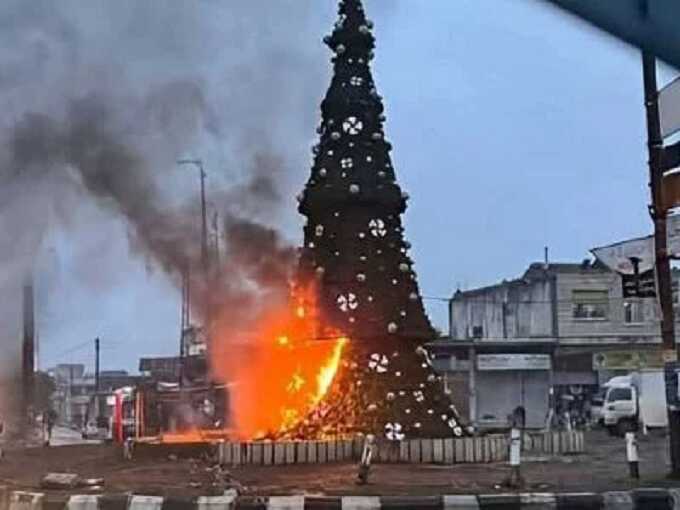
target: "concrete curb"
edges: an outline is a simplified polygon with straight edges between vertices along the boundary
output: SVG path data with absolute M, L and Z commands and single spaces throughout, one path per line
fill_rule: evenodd
M 522 493 L 428 496 L 304 496 L 238 497 L 232 490 L 222 496 L 208 497 L 170 497 L 142 496 L 129 494 L 56 496 L 44 493 L 0 490 L 0 510 L 384 510 L 405 510 L 409 509 L 438 510 L 680 510 L 680 489 L 658 489 L 650 488 L 623 492 L 587 493 Z

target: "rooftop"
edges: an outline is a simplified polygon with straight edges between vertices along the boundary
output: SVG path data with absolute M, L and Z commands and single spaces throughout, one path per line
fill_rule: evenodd
M 554 263 L 532 262 L 521 277 L 510 280 L 503 280 L 499 283 L 474 289 L 463 291 L 457 290 L 454 294 L 453 299 L 458 299 L 464 297 L 472 297 L 478 295 L 485 294 L 496 289 L 518 287 L 529 284 L 533 281 L 551 278 L 558 274 L 608 273 L 612 271 L 596 260 L 594 262 L 589 259 L 585 259 L 582 263 L 564 263 L 560 262 Z

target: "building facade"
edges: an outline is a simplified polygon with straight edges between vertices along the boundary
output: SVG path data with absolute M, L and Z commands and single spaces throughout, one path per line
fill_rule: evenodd
M 507 424 L 507 416 L 518 406 L 525 408 L 527 427 L 545 426 L 550 410 L 559 410 L 562 403 L 577 401 L 587 407 L 588 396 L 612 376 L 639 368 L 661 367 L 660 311 L 655 298 L 624 298 L 622 277 L 597 262 L 584 261 L 580 264 L 532 264 L 520 278 L 487 287 L 456 293 L 450 301 L 450 336 L 431 344 L 437 367 L 448 375 L 458 404 L 472 423 L 481 428 Z
M 99 388 L 97 392 L 94 374 L 87 373 L 83 364 L 60 364 L 48 371 L 48 374 L 54 378 L 56 389 L 52 397 L 52 407 L 57 414 L 59 423 L 63 425 L 78 428 L 83 427 L 87 421 L 92 421 L 98 415 L 107 418 L 108 408 L 106 402 L 115 389 L 127 386 L 136 386 L 142 379 L 138 376 L 130 375 L 127 371 L 119 370 L 101 371 L 99 377 Z

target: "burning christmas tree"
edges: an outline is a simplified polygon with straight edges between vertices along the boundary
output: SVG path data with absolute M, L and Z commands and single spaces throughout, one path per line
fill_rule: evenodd
M 337 373 L 324 397 L 307 417 L 289 431 L 288 435 L 306 437 L 373 432 L 396 440 L 414 436 L 441 437 L 464 434 L 457 413 L 432 367 L 424 343 L 434 338 L 434 331 L 425 313 L 401 219 L 409 197 L 398 185 L 390 157 L 391 145 L 385 138 L 383 104 L 372 77 L 370 66 L 375 45 L 371 22 L 367 19 L 360 0 L 342 0 L 333 33 L 323 41 L 333 50 L 334 77 L 321 107 L 322 117 L 311 176 L 299 198 L 299 212 L 307 217 L 298 282 L 315 282 L 316 304 L 325 326 L 317 331 L 317 342 L 336 341 L 338 330 L 348 339 Z

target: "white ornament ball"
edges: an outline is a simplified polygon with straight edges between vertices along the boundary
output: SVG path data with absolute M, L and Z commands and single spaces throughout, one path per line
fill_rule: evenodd
M 417 301 L 419 298 L 417 293 L 413 292 L 411 294 L 410 292 L 409 299 L 412 301 Z
M 360 192 L 360 188 L 359 185 L 355 184 L 353 184 L 349 186 L 349 192 L 352 194 L 357 194 Z
M 341 134 L 338 132 L 336 131 L 331 134 L 332 139 L 336 141 L 340 139 L 341 138 Z
M 324 168 L 323 168 L 319 170 L 319 176 L 325 178 L 327 175 L 327 170 Z
M 399 266 L 399 270 L 402 272 L 408 272 L 410 268 L 408 264 L 404 263 L 401 263 Z
M 366 275 L 362 273 L 358 273 L 356 278 L 357 280 L 357 281 L 362 283 L 366 281 Z
M 387 327 L 388 333 L 393 334 L 397 332 L 398 328 L 397 324 L 393 322 L 390 322 Z
M 379 178 L 384 179 L 386 176 L 386 172 L 383 171 L 379 171 L 378 173 L 378 177 L 381 177 Z
M 344 54 L 346 50 L 346 47 L 343 45 L 341 44 L 337 46 L 336 51 L 339 55 Z

